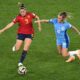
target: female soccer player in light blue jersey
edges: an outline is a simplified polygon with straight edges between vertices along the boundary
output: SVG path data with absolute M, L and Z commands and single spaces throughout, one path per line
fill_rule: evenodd
M 71 28 L 74 30 L 80 35 L 80 34 L 79 30 L 68 22 L 67 23 L 66 19 L 68 16 L 69 15 L 65 12 L 61 12 L 58 16 L 58 18 L 56 18 L 48 20 L 40 20 L 40 23 L 41 22 L 45 22 L 53 24 L 54 26 L 56 37 L 56 42 L 58 50 L 58 52 L 62 54 L 63 57 L 69 56 L 68 50 L 69 44 L 70 42 L 69 37 L 67 33 L 67 30 Z M 35 21 L 35 23 L 39 22 L 39 21 Z

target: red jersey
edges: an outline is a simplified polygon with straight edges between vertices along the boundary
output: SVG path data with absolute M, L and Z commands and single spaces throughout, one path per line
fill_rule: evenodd
M 24 17 L 20 15 L 19 15 L 12 21 L 16 24 L 17 23 L 19 23 L 18 34 L 34 34 L 34 30 L 33 26 L 32 21 L 35 17 L 35 14 L 31 13 L 27 13 L 25 17 Z

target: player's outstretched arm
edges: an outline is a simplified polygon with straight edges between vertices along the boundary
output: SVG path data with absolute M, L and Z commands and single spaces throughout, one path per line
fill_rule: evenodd
M 80 36 L 80 31 L 74 26 L 72 26 L 72 29 L 78 33 Z
M 10 28 L 14 25 L 14 22 L 12 22 L 7 25 L 7 26 L 0 30 L 0 33 L 2 33 Z
M 46 19 L 42 20 L 38 20 L 34 22 L 36 23 L 40 22 L 43 23 L 48 23 L 50 21 L 48 20 L 44 20 Z
M 38 22 L 39 21 L 39 22 L 36 23 L 38 24 L 38 28 L 40 32 L 42 30 L 41 26 L 40 20 L 39 16 L 36 15 L 36 18 Z

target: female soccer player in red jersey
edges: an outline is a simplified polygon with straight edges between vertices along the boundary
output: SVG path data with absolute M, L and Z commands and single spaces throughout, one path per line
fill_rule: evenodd
M 0 33 L 2 33 L 13 26 L 14 24 L 18 23 L 19 25 L 19 27 L 17 33 L 17 38 L 15 46 L 11 49 L 14 51 L 18 51 L 20 48 L 23 42 L 24 42 L 24 46 L 21 57 L 20 58 L 18 65 L 19 66 L 23 65 L 23 62 L 26 56 L 30 46 L 31 45 L 34 33 L 34 28 L 33 27 L 32 20 L 35 19 L 39 20 L 39 17 L 33 13 L 27 11 L 23 3 L 22 5 L 21 3 L 20 8 L 20 12 L 18 16 L 10 23 L 4 28 L 0 30 Z M 41 26 L 39 21 L 38 23 L 38 28 L 40 32 L 41 30 Z

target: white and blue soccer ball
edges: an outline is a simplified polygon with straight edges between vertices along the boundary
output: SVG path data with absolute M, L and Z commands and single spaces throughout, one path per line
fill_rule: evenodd
M 25 75 L 27 72 L 27 70 L 25 66 L 20 66 L 18 69 L 18 74 L 21 75 Z

